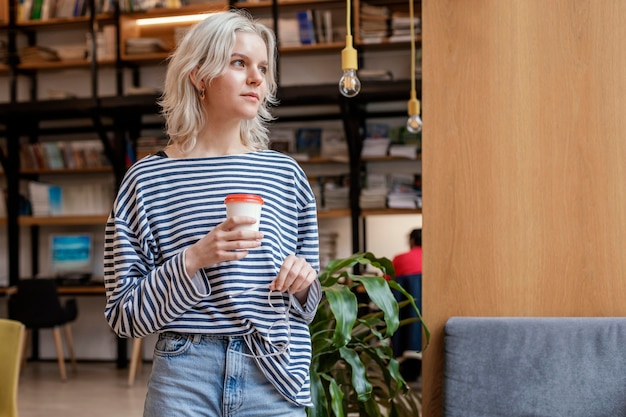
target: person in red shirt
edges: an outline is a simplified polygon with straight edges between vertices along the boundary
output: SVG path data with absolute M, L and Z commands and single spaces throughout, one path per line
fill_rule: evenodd
M 395 277 L 406 275 L 421 274 L 422 272 L 422 248 L 421 229 L 413 229 L 409 236 L 409 244 L 410 250 L 395 256 L 392 261 L 395 271 Z
M 392 261 L 395 271 L 395 278 L 402 287 L 414 296 L 417 307 L 421 310 L 422 254 L 421 229 L 413 229 L 409 235 L 409 251 L 396 255 Z M 416 322 L 400 327 L 392 337 L 392 348 L 396 358 L 403 357 L 406 351 L 422 351 L 422 334 L 421 323 Z M 406 381 L 414 381 L 419 378 L 421 371 L 421 360 L 410 358 L 402 361 L 400 370 Z M 398 313 L 401 320 L 416 317 L 416 314 L 410 306 L 403 306 Z M 405 297 L 394 291 L 397 301 L 405 299 Z

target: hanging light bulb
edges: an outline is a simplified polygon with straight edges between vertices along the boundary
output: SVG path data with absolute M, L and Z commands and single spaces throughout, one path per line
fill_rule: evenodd
M 410 98 L 408 102 L 408 113 L 409 117 L 406 126 L 408 131 L 415 134 L 421 132 L 423 123 L 420 116 L 420 101 L 416 98 L 415 75 L 415 61 L 416 57 L 415 50 L 414 12 L 413 9 L 413 0 L 409 0 L 410 17 L 410 31 L 411 53 L 411 67 L 410 71 L 411 81 L 411 87 Z
M 346 97 L 354 97 L 359 93 L 361 86 L 360 81 L 357 76 L 356 71 L 358 69 L 357 58 L 357 52 L 352 45 L 352 35 L 346 35 L 346 46 L 342 51 L 342 64 L 343 74 L 339 82 L 339 89 L 342 95 Z
M 408 111 L 409 117 L 406 124 L 407 130 L 411 133 L 415 134 L 421 132 L 423 123 L 419 114 L 420 112 L 420 102 L 415 98 L 412 92 L 412 96 L 408 103 Z
M 356 73 L 358 66 L 357 52 L 353 45 L 353 39 L 351 34 L 350 17 L 350 8 L 351 10 L 350 0 L 346 0 L 346 26 L 347 30 L 346 39 L 346 45 L 342 52 L 341 58 L 343 74 L 339 81 L 339 90 L 342 95 L 349 98 L 355 96 L 360 92 L 361 84 Z

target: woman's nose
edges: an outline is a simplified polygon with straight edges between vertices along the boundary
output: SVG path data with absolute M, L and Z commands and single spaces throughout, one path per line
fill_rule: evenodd
M 260 84 L 263 80 L 263 73 L 258 69 L 254 68 L 249 71 L 248 78 L 248 82 L 252 84 Z

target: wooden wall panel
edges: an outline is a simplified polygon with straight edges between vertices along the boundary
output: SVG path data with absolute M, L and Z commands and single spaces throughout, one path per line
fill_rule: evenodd
M 423 63 L 422 100 L 424 126 L 423 137 L 423 173 L 424 317 L 433 334 L 431 344 L 425 353 L 423 367 L 424 416 L 441 416 L 442 333 L 444 322 L 451 316 L 626 316 L 626 23 L 626 1 L 614 0 L 422 0 Z

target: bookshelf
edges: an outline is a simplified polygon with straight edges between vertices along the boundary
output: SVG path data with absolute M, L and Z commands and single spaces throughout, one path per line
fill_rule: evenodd
M 134 143 L 144 130 L 161 129 L 156 102 L 158 92 L 130 94 L 130 87 L 142 88 L 151 84 L 145 70 L 162 70 L 167 53 L 123 55 L 123 40 L 136 34 L 133 21 L 145 15 L 139 12 L 127 13 L 113 10 L 88 16 L 43 21 L 0 24 L 0 40 L 12 38 L 17 43 L 12 48 L 54 37 L 59 32 L 65 32 L 82 41 L 86 32 L 102 30 L 103 26 L 113 24 L 118 30 L 115 59 L 76 60 L 0 66 L 0 142 L 5 141 L 9 157 L 3 162 L 5 171 L 10 173 L 5 179 L 11 202 L 6 219 L 0 218 L 0 226 L 8 237 L 7 247 L 9 276 L 13 283 L 20 275 L 19 262 L 30 250 L 36 270 L 38 261 L 36 252 L 44 234 L 54 229 L 101 230 L 106 221 L 106 215 L 58 216 L 35 217 L 19 215 L 16 204 L 19 188 L 17 179 L 52 178 L 62 181 L 89 176 L 110 178 L 117 183 L 126 171 L 126 142 Z M 283 83 L 279 89 L 280 110 L 290 110 L 281 114 L 277 123 L 315 123 L 330 120 L 338 123 L 344 131 L 349 145 L 347 158 L 312 157 L 301 163 L 305 170 L 314 164 L 326 169 L 341 169 L 348 174 L 350 184 L 349 207 L 340 209 L 320 209 L 318 215 L 321 222 L 350 224 L 350 235 L 342 242 L 356 251 L 364 248 L 364 226 L 366 216 L 417 214 L 421 210 L 377 209 L 361 209 L 358 202 L 363 166 L 377 161 L 360 159 L 363 123 L 370 118 L 389 113 L 404 116 L 405 110 L 380 111 L 369 107 L 371 103 L 406 102 L 410 86 L 406 79 L 385 81 L 365 81 L 360 95 L 348 101 L 339 95 L 336 82 L 314 80 L 308 85 Z M 19 144 L 38 142 L 48 136 L 64 136 L 70 134 L 83 134 L 100 140 L 111 163 L 111 167 L 76 169 L 27 169 L 19 163 Z M 256 16 L 270 19 L 304 8 L 333 9 L 337 15 L 337 26 L 343 26 L 345 1 L 326 1 L 277 0 L 253 2 L 222 2 L 237 7 L 244 7 Z M 280 46 L 280 62 L 303 58 L 315 63 L 330 56 L 338 56 L 344 45 L 343 32 L 339 32 L 339 41 L 325 44 Z M 51 99 L 42 96 L 49 74 L 66 74 L 73 79 L 78 73 L 89 75 L 88 83 L 80 86 L 82 93 L 75 98 Z M 126 351 L 122 344 L 118 348 L 118 366 L 125 366 Z M 195 7 L 189 9 L 153 11 L 147 14 L 181 14 Z M 357 42 L 356 47 L 366 55 L 368 50 L 375 50 L 377 45 L 361 44 Z M 114 89 L 103 88 L 103 77 L 114 77 Z M 381 48 L 407 48 L 408 44 L 394 43 Z M 164 31 L 164 36 L 176 36 L 175 27 Z M 283 68 L 283 75 L 294 70 L 294 65 Z M 140 35 L 150 37 L 156 33 L 141 30 Z M 0 0 L 0 11 L 3 4 L 8 4 L 8 0 Z M 308 106 L 320 106 L 312 111 Z M 341 73 L 337 67 L 337 81 Z
M 159 38 L 171 49 L 179 26 L 168 26 L 150 29 L 138 28 L 137 20 L 142 18 L 177 15 L 235 7 L 247 8 L 256 17 L 269 19 L 277 28 L 281 17 L 290 16 L 299 10 L 330 10 L 338 28 L 337 41 L 304 45 L 280 46 L 281 60 L 300 55 L 323 56 L 338 54 L 345 44 L 345 1 L 329 0 L 275 0 L 252 2 L 212 1 L 206 5 L 144 11 L 123 12 L 112 10 L 77 17 L 34 21 L 0 23 L 0 35 L 27 44 L 35 44 L 41 36 L 45 37 L 58 31 L 73 31 L 82 39 L 86 32 L 94 33 L 113 23 L 116 28 L 115 58 L 91 60 L 86 59 L 32 63 L 14 63 L 0 68 L 8 74 L 0 82 L 9 81 L 11 91 L 9 102 L 0 104 L 0 125 L 6 126 L 0 136 L 7 138 L 7 153 L 5 171 L 14 174 L 7 177 L 25 179 L 55 176 L 71 178 L 93 175 L 110 177 L 118 184 L 127 168 L 127 142 L 134 143 L 144 129 L 160 129 L 159 120 L 148 122 L 144 118 L 158 116 L 157 93 L 128 94 L 129 86 L 142 88 L 141 70 L 150 67 L 164 68 L 163 63 L 169 51 L 140 54 L 128 54 L 125 45 L 129 38 Z M 305 169 L 314 164 L 328 167 L 340 165 L 350 180 L 349 208 L 319 210 L 320 219 L 347 218 L 351 221 L 352 247 L 355 251 L 363 247 L 360 223 L 365 215 L 420 213 L 420 209 L 412 210 L 387 209 L 361 210 L 358 203 L 363 165 L 376 161 L 360 159 L 364 121 L 371 116 L 378 116 L 379 112 L 368 109 L 368 103 L 404 102 L 408 97 L 409 81 L 366 81 L 360 95 L 350 100 L 342 98 L 335 84 L 280 86 L 279 91 L 280 109 L 289 108 L 292 112 L 279 118 L 278 124 L 286 121 L 315 123 L 322 120 L 336 120 L 343 130 L 349 147 L 347 157 L 335 158 L 316 156 L 300 162 Z M 80 132 L 101 141 L 112 166 L 71 169 L 28 168 L 19 162 L 20 145 L 39 142 L 46 135 L 63 135 Z M 91 227 L 105 224 L 105 215 L 35 217 L 19 215 L 15 207 L 19 190 L 18 181 L 6 181 L 10 204 L 6 218 L 0 220 L 9 237 L 9 277 L 18 277 L 19 241 L 20 228 L 27 227 L 37 230 L 42 227 Z M 83 89 L 88 95 L 75 98 L 42 100 L 37 95 L 42 86 L 38 81 L 38 74 L 69 69 L 91 73 L 91 85 Z M 98 73 L 107 66 L 115 70 L 116 90 L 114 96 L 102 95 L 98 86 Z M 28 99 L 18 98 L 14 82 L 25 77 L 29 84 Z M 324 105 L 325 111 L 308 111 L 305 106 Z M 358 23 L 358 1 L 352 1 L 355 8 L 355 28 Z M 6 4 L 9 18 L 13 11 L 7 0 L 0 0 L 0 4 Z M 394 7 L 400 9 L 404 3 L 392 0 Z M 371 48 L 371 44 L 359 44 L 357 39 L 357 48 Z M 396 116 L 405 114 L 403 110 L 392 110 Z M 16 53 L 17 43 L 11 46 Z M 398 42 L 392 46 L 402 47 Z

